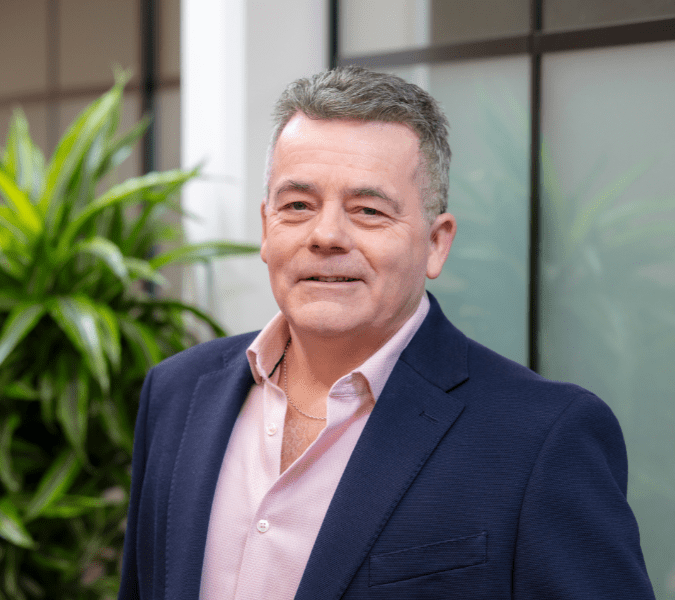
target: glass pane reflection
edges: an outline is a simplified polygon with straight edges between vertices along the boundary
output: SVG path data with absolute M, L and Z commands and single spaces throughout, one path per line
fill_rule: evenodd
M 438 66 L 419 65 L 394 70 L 397 74 L 426 88 L 443 105 L 450 122 L 450 143 L 453 155 L 450 173 L 450 190 L 448 210 L 458 219 L 458 232 L 443 273 L 438 279 L 428 282 L 427 288 L 438 298 L 447 315 L 464 333 L 498 352 L 523 364 L 527 362 L 527 336 L 529 185 L 529 150 L 528 87 L 529 65 L 527 57 L 464 61 Z
M 543 139 L 541 328 L 539 332 L 543 375 L 575 382 L 595 392 L 611 406 L 623 427 L 629 458 L 629 500 L 640 523 L 643 552 L 659 600 L 675 600 L 675 325 L 675 120 L 671 117 L 675 99 L 675 42 L 618 49 L 557 54 L 544 58 Z
M 529 29 L 529 18 L 530 0 L 483 0 L 479 2 L 467 2 L 463 0 L 371 0 L 364 2 L 357 0 L 341 0 L 339 5 L 340 17 L 340 54 L 344 57 L 390 52 L 488 38 L 495 38 L 527 33 Z

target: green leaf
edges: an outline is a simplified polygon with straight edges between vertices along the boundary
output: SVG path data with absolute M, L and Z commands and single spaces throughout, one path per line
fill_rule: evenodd
M 53 463 L 41 480 L 37 490 L 27 506 L 25 520 L 29 521 L 41 515 L 43 511 L 66 494 L 80 470 L 81 466 L 74 451 L 69 449 L 62 452 Z
M 154 257 L 149 262 L 152 267 L 158 269 L 168 264 L 175 263 L 188 263 L 202 261 L 207 261 L 220 257 L 245 254 L 257 253 L 261 250 L 258 246 L 250 244 L 244 244 L 214 241 L 195 244 L 185 245 L 175 249 L 165 252 Z
M 88 150 L 102 129 L 109 127 L 111 121 L 115 119 L 122 99 L 124 81 L 118 81 L 111 90 L 87 107 L 72 124 L 61 140 L 47 168 L 44 191 L 39 204 L 40 210 L 42 214 L 48 215 L 47 223 L 50 227 L 57 221 L 61 211 L 65 208 L 63 198 L 66 188 L 75 175 L 78 167 L 83 161 Z
M 0 366 L 7 357 L 22 339 L 33 329 L 40 319 L 45 314 L 46 309 L 43 303 L 30 303 L 26 302 L 20 304 L 11 310 L 0 334 Z
M 64 297 L 56 298 L 51 304 L 49 312 L 59 326 L 75 346 L 82 354 L 90 370 L 106 394 L 109 389 L 109 376 L 101 337 L 99 324 L 100 316 L 96 305 L 89 299 L 83 296 L 76 297 Z
M 30 549 L 35 548 L 36 544 L 30 535 L 19 515 L 17 508 L 7 496 L 0 500 L 0 536 L 14 545 Z
M 17 281 L 21 281 L 23 279 L 25 271 L 22 265 L 7 256 L 0 250 L 0 270 L 4 271 L 4 273 Z
M 20 188 L 28 194 L 33 199 L 39 196 L 42 183 L 44 167 L 44 158 L 41 151 L 32 141 L 30 137 L 28 122 L 21 108 L 15 108 L 8 133 L 5 164 L 10 175 L 13 175 L 14 179 Z
M 7 548 L 4 569 L 4 589 L 8 596 L 12 600 L 26 600 L 26 597 L 19 586 L 18 582 L 19 576 L 19 559 L 16 557 L 20 550 L 14 546 L 12 546 Z
M 134 279 L 141 279 L 152 282 L 158 285 L 163 286 L 167 284 L 166 278 L 152 268 L 148 261 L 140 259 L 127 257 L 125 260 L 125 264 L 128 270 L 130 277 Z
M 17 185 L 4 171 L 0 169 L 0 190 L 10 206 L 18 217 L 23 230 L 36 236 L 42 231 L 44 225 L 41 216 L 26 193 L 20 189 Z
M 57 383 L 55 379 L 59 379 L 58 383 L 60 391 L 64 389 L 66 384 L 67 379 L 66 366 L 64 357 L 59 357 L 54 369 L 56 376 L 52 370 L 48 370 L 42 373 L 39 378 L 38 389 L 39 397 L 41 408 L 42 419 L 45 424 L 51 425 L 54 420 L 54 400 L 57 393 Z
M 29 227 L 22 221 L 20 216 L 7 205 L 0 205 L 0 225 L 3 227 L 0 230 L 4 234 L 0 241 L 0 248 L 7 250 L 11 249 L 15 251 L 19 251 L 25 255 L 29 255 L 30 240 L 34 239 L 34 235 Z
M 133 429 L 130 425 L 127 416 L 121 409 L 121 403 L 112 398 L 102 399 L 98 406 L 100 415 L 107 434 L 117 447 L 125 448 L 130 455 L 133 448 Z
M 14 292 L 8 291 L 0 291 L 0 311 L 9 311 L 21 302 L 22 297 L 18 294 Z
M 20 481 L 14 473 L 12 468 L 11 451 L 11 445 L 13 434 L 21 421 L 20 417 L 18 413 L 13 413 L 5 421 L 0 430 L 0 480 L 10 492 L 15 492 L 19 491 L 20 485 Z
M 80 242 L 75 245 L 72 254 L 84 253 L 94 256 L 103 260 L 110 269 L 121 279 L 127 279 L 128 272 L 124 257 L 119 247 L 110 240 L 97 236 Z
M 27 593 L 30 597 L 35 598 L 40 598 L 40 599 L 45 597 L 45 591 L 43 587 L 39 584 L 31 577 L 24 572 L 19 578 L 19 582 L 21 586 Z
M 161 173 L 154 172 L 135 178 L 130 179 L 112 188 L 102 196 L 98 198 L 85 207 L 67 226 L 61 238 L 59 245 L 59 252 L 62 252 L 70 246 L 79 231 L 90 218 L 110 207 L 138 200 L 139 194 L 152 191 L 156 188 L 166 187 L 172 190 L 178 187 L 197 174 L 197 169 L 189 172 L 181 170 L 174 170 Z M 166 199 L 166 195 L 155 198 L 145 198 L 149 201 L 162 201 Z
M 145 372 L 164 358 L 163 354 L 155 339 L 155 333 L 153 329 L 138 321 L 133 320 L 120 315 L 119 320 L 120 327 L 123 334 L 129 342 L 137 357 L 142 357 L 143 360 L 142 367 Z
M 227 336 L 226 332 L 221 327 L 210 315 L 194 306 L 175 300 L 155 300 L 150 302 L 144 303 L 153 306 L 190 312 L 209 325 L 217 336 Z
M 7 384 L 0 392 L 0 396 L 7 398 L 11 398 L 30 401 L 39 399 L 39 393 L 24 381 L 18 380 L 20 381 L 13 381 Z
M 113 368 L 118 371 L 121 365 L 121 349 L 120 334 L 117 316 L 108 306 L 99 303 L 95 305 L 98 312 L 98 317 L 97 324 L 104 351 Z
M 52 554 L 48 555 L 43 551 L 33 554 L 32 559 L 36 564 L 50 570 L 64 573 L 72 569 L 72 561 L 62 556 L 58 556 L 58 554 L 63 554 L 63 550 L 58 547 L 51 547 Z
M 93 497 L 77 495 L 66 495 L 46 508 L 42 513 L 41 517 L 52 518 L 74 518 L 95 509 L 115 504 L 116 503 L 101 497 Z
M 56 416 L 63 429 L 70 444 L 76 452 L 79 459 L 83 464 L 88 463 L 84 446 L 87 430 L 89 397 L 88 392 L 88 377 L 84 368 L 80 366 L 75 374 L 66 385 L 57 398 Z
M 151 119 L 145 116 L 141 121 L 119 139 L 110 145 L 98 169 L 97 176 L 99 178 L 103 177 L 106 173 L 118 167 L 131 153 L 134 145 L 140 139 L 147 129 Z

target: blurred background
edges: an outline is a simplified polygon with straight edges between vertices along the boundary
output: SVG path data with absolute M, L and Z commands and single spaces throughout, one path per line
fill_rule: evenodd
M 647 566 L 659 600 L 675 600 L 675 118 L 675 0 L 368 0 L 182 0 L 2 0 L 0 18 L 0 140 L 4 141 L 13 106 L 23 106 L 35 142 L 49 155 L 75 115 L 112 85 L 115 64 L 133 73 L 124 95 L 124 130 L 149 111 L 155 116 L 150 131 L 116 176 L 121 180 L 150 171 L 203 164 L 202 175 L 184 188 L 181 206 L 197 218 L 183 220 L 183 237 L 192 242 L 218 238 L 257 243 L 260 236 L 259 204 L 263 196 L 263 173 L 272 104 L 287 82 L 337 64 L 357 64 L 396 74 L 425 88 L 442 103 L 451 123 L 450 142 L 453 153 L 449 207 L 459 221 L 458 235 L 442 276 L 427 286 L 439 299 L 450 319 L 465 333 L 497 351 L 552 378 L 576 382 L 598 394 L 611 406 L 622 425 L 629 453 L 629 501 L 638 518 Z M 198 303 L 234 333 L 261 328 L 277 311 L 260 258 L 248 257 L 169 271 L 169 284 L 159 293 Z

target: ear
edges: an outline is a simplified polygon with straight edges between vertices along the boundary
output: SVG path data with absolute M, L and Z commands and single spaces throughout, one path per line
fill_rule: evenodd
M 428 278 L 433 279 L 437 278 L 440 274 L 447 258 L 456 233 L 456 221 L 453 215 L 449 213 L 444 213 L 439 215 L 431 226 L 429 232 L 429 252 L 427 262 L 427 270 L 426 274 Z
M 260 209 L 261 210 L 262 228 L 262 233 L 260 253 L 263 262 L 267 263 L 266 252 L 266 199 L 263 199 Z

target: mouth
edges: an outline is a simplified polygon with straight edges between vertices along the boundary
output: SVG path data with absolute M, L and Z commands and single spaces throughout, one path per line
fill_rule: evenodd
M 360 279 L 343 276 L 313 276 L 305 279 L 307 281 L 312 281 L 332 283 L 339 282 L 354 282 Z

